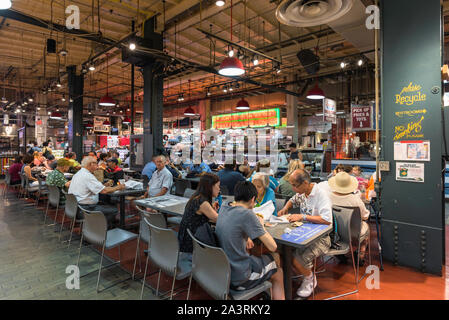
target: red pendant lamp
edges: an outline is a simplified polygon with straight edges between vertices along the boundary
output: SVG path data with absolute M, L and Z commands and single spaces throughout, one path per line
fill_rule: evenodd
M 122 123 L 128 125 L 131 123 L 131 119 L 130 118 L 126 116 L 123 121 Z
M 103 122 L 103 126 L 111 127 L 109 126 L 111 126 L 111 122 L 110 124 L 109 120 L 107 120 Z
M 226 57 L 221 64 L 219 70 L 219 74 L 225 76 L 240 76 L 244 74 L 245 70 L 242 62 L 236 57 Z M 231 16 L 230 14 L 231 22 L 231 41 L 232 43 L 233 37 L 232 29 L 233 25 L 233 14 L 232 16 L 233 9 L 233 5 L 232 0 L 231 1 Z
M 315 87 L 308 91 L 307 96 L 308 99 L 315 100 L 320 100 L 325 98 L 325 95 L 323 90 L 318 86 L 318 82 L 316 82 Z
M 94 128 L 92 123 L 90 122 L 88 122 L 85 127 L 87 130 L 92 130 Z
M 236 109 L 239 110 L 250 110 L 250 106 L 248 102 L 249 101 L 246 101 L 243 97 L 237 104 Z
M 188 107 L 186 110 L 185 108 L 184 115 L 189 116 L 195 116 L 196 114 L 192 107 Z
M 52 112 L 50 116 L 51 119 L 60 120 L 62 120 L 62 115 L 58 112 Z
M 106 82 L 107 80 L 107 86 L 106 91 L 107 89 L 106 95 L 101 98 L 99 104 L 100 106 L 104 106 L 108 107 L 115 106 L 116 104 L 115 100 L 108 95 L 108 54 L 107 56 L 106 64 L 107 72 L 107 77 Z

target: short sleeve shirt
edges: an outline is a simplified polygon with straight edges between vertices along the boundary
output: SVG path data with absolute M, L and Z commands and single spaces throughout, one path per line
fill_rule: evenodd
M 95 176 L 85 168 L 81 168 L 73 177 L 68 191 L 69 194 L 74 194 L 76 197 L 79 204 L 97 204 L 99 200 L 99 193 L 106 187 L 99 182 Z
M 315 184 L 309 196 L 307 197 L 303 194 L 297 194 L 289 200 L 293 205 L 294 208 L 300 207 L 302 215 L 303 214 L 315 216 L 320 216 L 324 220 L 328 222 L 332 223 L 332 203 L 329 196 L 328 185 L 327 183 L 321 183 L 319 184 Z
M 173 185 L 173 177 L 169 170 L 168 169 L 164 167 L 161 171 L 156 170 L 152 175 L 150 182 L 149 180 L 148 189 L 148 193 L 150 197 L 153 197 L 160 193 L 163 188 L 167 188 L 168 192 L 170 190 L 172 185 Z
M 238 206 L 233 207 L 229 206 L 223 206 L 219 213 L 215 230 L 221 247 L 224 251 L 229 260 L 231 267 L 231 283 L 236 286 L 249 280 L 251 273 L 251 257 L 246 249 L 246 243 L 248 238 L 253 240 L 258 238 L 266 233 L 258 218 L 251 210 Z

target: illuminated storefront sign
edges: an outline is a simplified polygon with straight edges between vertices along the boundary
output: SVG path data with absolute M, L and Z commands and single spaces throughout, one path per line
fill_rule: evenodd
M 269 126 L 273 127 L 277 127 L 282 125 L 281 121 L 280 112 L 279 108 L 272 109 L 262 110 L 228 114 L 215 116 L 212 117 L 212 128 L 223 130 L 224 129 L 229 129 L 234 128 L 234 129 L 251 127 L 249 128 L 257 128 Z

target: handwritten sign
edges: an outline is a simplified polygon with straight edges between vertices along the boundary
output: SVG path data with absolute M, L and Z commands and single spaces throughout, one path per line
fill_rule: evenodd
M 372 130 L 373 128 L 373 110 L 372 106 L 366 106 L 352 105 L 351 108 L 352 127 L 353 131 L 366 130 Z

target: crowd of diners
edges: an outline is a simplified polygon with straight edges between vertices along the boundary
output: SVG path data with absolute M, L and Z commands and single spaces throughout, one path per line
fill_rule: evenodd
M 284 299 L 283 276 L 276 242 L 266 230 L 263 219 L 251 210 L 272 201 L 275 209 L 273 214 L 280 217 L 288 214 L 290 209 L 299 208 L 299 213 L 287 215 L 288 221 L 329 225 L 333 223 L 332 206 L 359 207 L 363 221 L 361 235 L 369 231 L 366 221 L 370 214 L 364 203 L 374 196 L 374 176 L 369 180 L 363 179 L 360 167 L 338 165 L 324 182 L 312 183 L 310 173 L 305 169 L 295 145 L 291 147 L 288 171 L 279 181 L 275 178 L 268 159 L 262 159 L 252 169 L 245 160 L 243 164 L 229 163 L 222 165 L 186 162 L 176 165 L 164 154 L 154 156 L 141 172 L 142 177 L 148 179 L 148 186 L 142 198 L 150 198 L 169 194 L 176 178 L 200 176 L 198 187 L 187 203 L 179 228 L 178 237 L 182 259 L 191 261 L 193 246 L 188 229 L 194 234 L 203 224 L 208 224 L 215 230 L 220 246 L 228 257 L 231 267 L 231 288 L 235 290 L 250 289 L 267 280 L 272 282 L 272 299 Z M 16 159 L 9 169 L 12 184 L 20 183 L 19 172 L 24 174 L 28 179 L 30 189 L 35 188 L 38 183 L 35 172 L 47 172 L 46 184 L 55 186 L 75 196 L 80 206 L 90 211 L 102 211 L 108 222 L 108 229 L 118 225 L 117 201 L 108 194 L 125 189 L 124 174 L 117 152 L 89 152 L 83 156 L 81 163 L 77 162 L 75 153 L 67 151 L 64 157 L 56 161 L 49 148 L 44 150 L 34 150 Z M 331 239 L 327 234 L 303 250 L 294 251 L 293 270 L 304 278 L 296 294 L 302 298 L 309 297 L 317 283 L 312 272 L 314 260 L 325 255 L 331 247 Z M 235 197 L 233 202 L 222 201 L 221 186 L 225 186 L 229 194 Z M 361 265 L 365 264 L 366 240 L 358 253 Z M 276 200 L 279 196 L 288 200 L 282 209 L 276 211 Z M 72 173 L 73 177 L 69 182 L 64 173 Z M 265 254 L 259 255 L 253 253 L 261 251 Z M 345 263 L 345 257 L 341 257 L 340 262 Z

